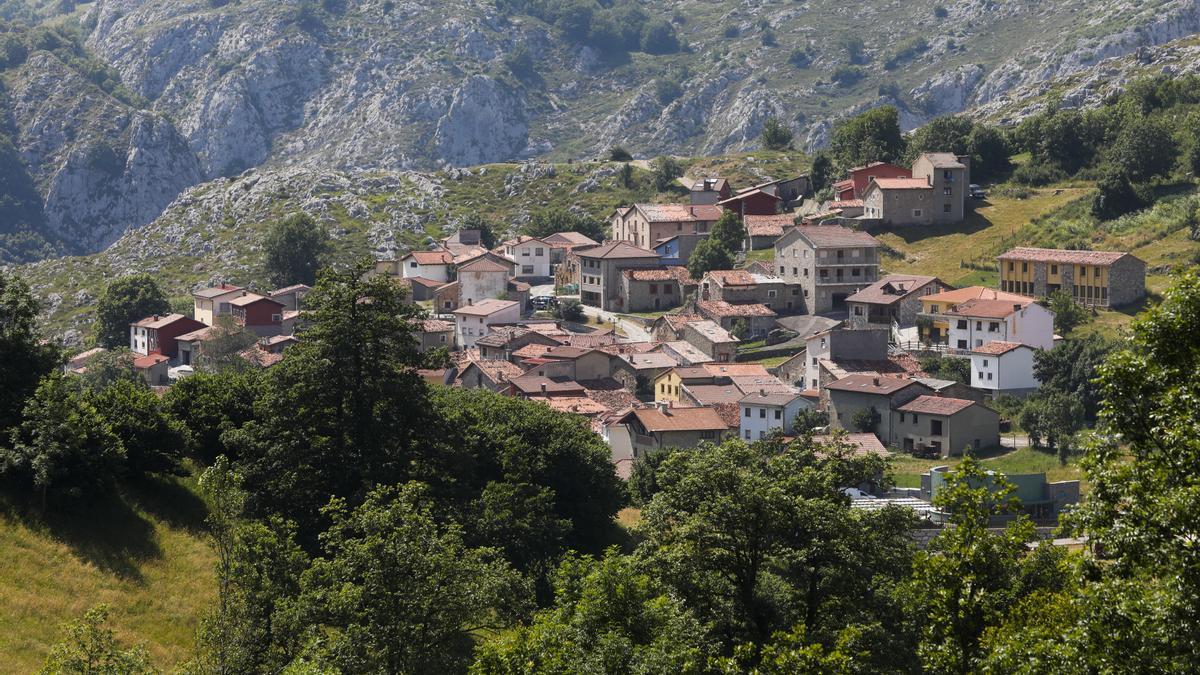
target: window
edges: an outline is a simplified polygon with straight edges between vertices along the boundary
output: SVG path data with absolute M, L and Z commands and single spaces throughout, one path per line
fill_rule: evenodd
M 951 196 L 953 193 L 953 189 L 950 187 L 945 187 L 943 190 L 943 194 L 946 196 Z
M 978 371 L 978 379 L 982 380 L 983 378 L 984 380 L 984 372 L 982 371 Z
M 990 332 L 997 332 L 999 329 L 999 322 L 990 322 L 988 330 Z
M 854 315 L 857 316 L 862 316 L 863 312 L 862 311 L 862 307 L 857 305 L 853 307 L 854 311 Z
M 913 209 L 912 214 L 914 218 L 919 218 L 923 216 L 923 210 L 921 209 Z
M 658 293 L 658 285 L 653 283 L 649 285 L 649 293 L 652 295 L 657 295 Z
M 447 341 L 447 337 L 444 333 L 439 336 L 440 338 L 440 342 L 444 343 Z
M 272 314 L 271 317 L 271 321 L 274 322 L 281 322 L 282 318 L 281 314 Z
M 414 260 L 415 261 L 410 261 L 409 266 L 411 268 L 415 269 L 419 267 L 418 263 Z
M 744 415 L 747 419 L 751 417 L 751 409 L 747 406 L 744 410 Z
M 827 339 L 823 336 L 820 341 L 820 348 L 825 349 L 827 345 Z
M 664 284 L 662 288 L 663 295 L 671 295 L 673 292 L 673 287 L 668 284 Z
M 943 179 L 947 181 L 952 182 L 953 180 L 953 176 L 951 170 L 943 170 Z
M 532 275 L 534 272 L 534 266 L 530 265 L 522 265 L 522 275 Z
M 977 348 L 982 346 L 982 340 L 980 339 L 976 339 L 975 342 L 975 347 Z
M 530 250 L 527 248 L 522 248 L 521 251 L 521 256 L 524 257 L 529 257 L 530 255 Z
M 915 426 L 918 422 L 918 416 L 915 412 L 912 416 L 912 424 Z
M 819 272 L 819 276 L 823 279 L 828 277 L 828 270 L 826 269 L 821 269 Z
M 798 274 L 798 268 L 794 267 L 792 269 L 792 275 L 795 276 Z M 805 271 L 805 275 L 806 277 L 808 271 L 806 267 Z
M 818 387 L 818 382 L 816 379 L 812 379 L 814 380 L 811 380 L 811 388 L 813 389 L 817 389 Z
M 985 378 L 989 381 L 993 380 L 993 375 L 990 371 L 988 374 L 987 372 L 987 378 Z
M 957 348 L 961 350 L 963 350 L 967 349 L 967 344 L 968 344 L 966 340 L 958 340 L 957 342 L 958 346 Z
M 814 367 L 818 365 L 818 359 L 815 357 L 813 357 L 812 360 L 812 366 L 814 366 Z
M 943 435 L 943 424 L 942 420 L 931 420 L 931 435 L 939 436 Z
M 809 277 L 809 269 L 807 268 L 806 267 L 803 271 L 803 275 L 805 278 Z
M 744 429 L 744 436 L 746 440 L 751 440 L 751 433 L 752 433 L 750 429 L 746 429 L 745 431 Z
M 767 295 L 768 298 L 775 298 L 777 293 L 777 291 L 773 290 L 768 290 Z
M 951 213 L 952 211 L 952 206 L 950 203 L 947 203 L 943 204 L 943 212 L 946 213 Z
M 902 423 L 905 421 L 905 413 L 901 412 L 899 414 L 899 422 Z
M 785 268 L 784 266 L 780 266 L 779 269 L 780 274 L 785 274 Z
M 1057 265 L 1051 265 L 1050 268 L 1050 274 L 1053 275 L 1057 275 L 1058 273 L 1058 269 Z M 1010 270 L 1012 265 L 1010 262 Z
M 1026 262 L 1022 262 L 1022 272 L 1024 273 L 1028 271 L 1028 263 Z
M 982 331 L 982 322 L 980 321 L 976 321 L 975 331 Z
M 854 249 L 851 253 L 852 257 L 857 258 L 861 257 L 862 253 L 862 251 L 858 249 Z
M 1014 271 L 1015 265 L 1015 263 L 1010 261 L 1008 264 L 1008 269 L 1010 272 Z
M 765 436 L 765 431 L 761 430 L 760 429 L 758 433 L 758 437 L 761 441 Z
M 760 419 L 765 419 L 766 417 L 766 409 L 764 408 L 760 408 L 759 411 L 759 415 Z
M 965 320 L 957 320 L 957 329 L 964 330 L 968 329 L 968 322 Z
M 982 366 L 986 369 L 989 365 L 989 361 L 988 359 L 984 359 L 982 362 Z
M 781 419 L 781 410 L 776 409 L 775 411 L 774 409 L 774 419 L 779 420 Z
M 854 277 L 859 277 L 860 275 L 860 269 L 858 268 L 853 268 L 851 274 Z
M 539 247 L 535 248 L 534 255 L 539 257 L 544 255 L 544 249 Z

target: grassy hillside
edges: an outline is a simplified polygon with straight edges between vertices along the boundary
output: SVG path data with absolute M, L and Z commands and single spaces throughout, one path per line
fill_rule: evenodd
M 49 648 L 62 637 L 62 624 L 77 619 L 89 608 L 104 602 L 111 607 L 110 624 L 124 644 L 144 642 L 156 666 L 169 670 L 191 656 L 199 619 L 215 599 L 214 555 L 200 530 L 204 515 L 204 503 L 194 494 L 192 481 L 173 479 L 140 486 L 103 504 L 90 506 L 86 512 L 56 515 L 43 519 L 31 514 L 26 505 L 6 504 L 0 514 L 0 625 L 0 652 L 3 656 L 2 672 L 33 672 L 40 666 Z

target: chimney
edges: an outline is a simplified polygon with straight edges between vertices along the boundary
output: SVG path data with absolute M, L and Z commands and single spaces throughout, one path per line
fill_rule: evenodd
M 762 397 L 766 397 L 767 393 L 765 389 L 766 388 L 760 388 L 760 396 Z
M 1022 309 L 1022 305 L 1014 303 L 1013 308 L 1014 306 L 1014 311 L 1019 311 Z
M 876 387 L 880 385 L 880 378 L 878 377 L 874 377 L 873 379 L 873 383 Z
M 544 397 L 545 396 L 547 392 L 547 387 L 546 383 L 542 382 L 540 386 L 541 393 Z

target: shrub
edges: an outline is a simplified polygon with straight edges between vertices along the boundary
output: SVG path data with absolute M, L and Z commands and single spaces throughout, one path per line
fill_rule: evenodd
M 811 65 L 813 58 L 809 48 L 800 49 L 796 47 L 790 54 L 788 58 L 789 63 L 798 69 L 806 69 Z
M 609 153 L 609 161 L 615 161 L 626 162 L 633 159 L 632 154 L 623 147 L 618 145 L 610 148 Z
M 679 43 L 673 27 L 668 21 L 660 20 L 646 24 L 642 32 L 640 44 L 642 52 L 658 55 L 679 52 Z
M 655 80 L 655 95 L 660 104 L 664 106 L 668 105 L 682 95 L 683 91 L 679 82 L 673 79 L 667 78 L 660 78 Z
M 790 147 L 793 139 L 793 135 L 791 131 L 776 118 L 772 117 L 766 120 L 760 136 L 763 148 L 770 150 L 783 150 Z
M 724 30 L 724 37 L 731 39 L 739 37 L 740 31 L 738 27 L 733 25 L 728 25 Z
M 568 299 L 561 302 L 557 307 L 555 312 L 556 317 L 564 321 L 575 323 L 581 323 L 585 321 L 585 315 L 582 303 L 580 301 L 572 299 Z
M 842 65 L 835 69 L 831 75 L 832 81 L 843 87 L 848 87 L 853 85 L 864 77 L 864 71 L 859 67 L 848 65 Z
M 530 79 L 536 74 L 535 65 L 532 55 L 524 45 L 518 45 L 514 50 L 505 55 L 503 61 L 506 68 L 513 76 L 522 81 Z
M 940 5 L 936 5 L 933 9 L 933 13 L 935 17 L 940 18 L 944 18 L 948 17 L 949 12 L 944 6 Z
M 1031 161 L 1017 167 L 1012 174 L 1012 181 L 1016 183 L 1036 187 L 1047 185 L 1065 180 L 1067 176 L 1063 170 L 1050 164 L 1035 161 Z

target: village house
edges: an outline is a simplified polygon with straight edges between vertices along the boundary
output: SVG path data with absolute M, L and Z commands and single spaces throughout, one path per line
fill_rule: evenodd
M 861 200 L 873 179 L 908 178 L 913 177 L 911 169 L 884 162 L 873 162 L 863 166 L 851 168 L 846 179 L 833 184 L 833 189 L 835 196 L 835 201 Z
M 704 177 L 695 181 L 690 188 L 690 205 L 715 205 L 720 201 L 729 197 L 733 194 L 730 184 L 725 178 L 715 177 Z
M 893 425 L 896 421 L 890 411 L 920 396 L 933 394 L 930 388 L 914 380 L 906 378 L 861 374 L 854 374 L 829 384 L 822 391 L 832 426 L 854 432 L 875 432 L 881 439 L 892 439 L 896 437 L 893 431 Z M 878 422 L 874 429 L 855 427 L 855 417 L 862 410 L 873 410 Z
M 794 226 L 794 215 L 786 213 L 779 214 L 757 215 L 752 214 L 744 217 L 743 221 L 747 234 L 747 239 L 744 245 L 744 250 L 757 250 L 770 249 L 778 238 L 782 236 L 785 229 Z
M 506 393 L 510 391 L 510 381 L 525 374 L 519 366 L 507 361 L 499 360 L 493 360 L 471 359 L 461 370 L 458 375 L 457 382 L 463 389 L 471 389 L 482 388 L 497 393 Z
M 454 256 L 449 250 L 443 249 L 424 251 L 411 251 L 399 260 L 400 276 L 407 279 L 420 278 L 438 282 L 447 283 L 453 279 L 453 272 Z
M 428 301 L 434 300 L 437 296 L 438 290 L 447 285 L 446 283 L 429 279 L 422 277 L 413 277 L 409 278 L 402 278 L 397 281 L 408 291 L 408 299 L 413 302 Z
M 821 390 L 831 379 L 827 373 L 830 371 L 829 364 L 853 361 L 866 363 L 868 368 L 887 359 L 889 330 L 884 328 L 869 328 L 855 329 L 837 326 L 805 337 L 805 351 L 807 362 L 804 380 L 806 389 Z
M 538 345 L 547 349 L 561 344 L 560 340 L 527 326 L 493 326 L 489 334 L 476 338 L 475 345 L 480 351 L 481 358 L 510 360 L 514 353 L 530 345 Z
M 780 197 L 769 190 L 755 187 L 737 193 L 718 202 L 718 206 L 730 211 L 743 218 L 749 215 L 773 215 L 779 212 L 783 201 Z
M 676 358 L 663 352 L 644 352 L 642 353 L 619 353 L 612 361 L 612 377 L 620 382 L 630 391 L 641 397 L 653 397 L 653 384 L 661 373 L 681 365 Z
M 929 276 L 890 274 L 845 299 L 848 309 L 848 325 L 855 328 L 871 325 L 910 327 L 916 324 L 917 316 L 922 310 L 920 297 L 953 289 L 935 277 Z
M 911 178 L 873 178 L 861 197 L 863 204 L 862 218 L 878 221 L 885 225 L 926 225 L 959 223 L 964 219 L 969 180 L 969 157 L 945 153 L 923 153 L 914 161 Z
M 208 326 L 214 325 L 217 317 L 230 314 L 231 310 L 230 301 L 247 293 L 244 288 L 236 285 L 222 283 L 216 286 L 202 289 L 193 293 L 194 306 L 193 318 Z
M 712 226 L 720 217 L 723 210 L 720 206 L 711 205 L 659 204 L 636 204 L 631 207 L 623 207 L 616 210 L 610 220 L 613 241 L 625 242 L 644 249 L 650 249 L 661 240 L 684 233 L 710 232 Z
M 710 320 L 696 320 L 683 323 L 680 337 L 691 344 L 716 362 L 733 362 L 736 358 L 737 346 L 740 341 L 729 332 Z
M 443 313 L 450 313 L 461 307 L 476 304 L 482 300 L 493 299 L 506 299 L 518 302 L 523 309 L 528 301 L 529 284 L 513 279 L 515 262 L 490 252 L 486 252 L 459 264 L 456 271 L 457 280 L 439 287 L 434 294 L 434 305 Z
M 1140 301 L 1145 295 L 1145 279 L 1146 263 L 1129 253 L 1019 247 L 1007 251 L 998 258 L 1001 290 L 1029 296 L 1045 297 L 1059 290 L 1069 291 L 1076 302 L 1085 306 L 1116 307 Z
M 510 389 L 509 394 L 518 398 L 528 399 L 535 397 L 539 398 L 564 397 L 583 397 L 586 393 L 585 388 L 571 378 L 562 376 L 548 377 L 536 374 L 527 373 L 509 380 Z
M 804 197 L 812 192 L 812 187 L 809 175 L 802 174 L 791 178 L 775 179 L 760 183 L 738 192 L 744 192 L 759 190 L 769 193 L 779 198 L 781 208 L 786 209 L 801 201 Z
M 130 324 L 130 350 L 137 355 L 161 354 L 175 360 L 178 356 L 177 337 L 206 326 L 201 322 L 179 314 L 171 314 L 166 316 L 154 315 Z
M 510 324 L 519 320 L 521 312 L 519 303 L 509 300 L 485 299 L 479 302 L 460 307 L 454 311 L 456 328 L 455 341 L 460 349 L 474 348 L 477 339 L 490 334 L 492 325 L 501 324 Z
M 799 285 L 804 293 L 795 300 L 795 310 L 813 314 L 844 310 L 847 297 L 878 281 L 879 258 L 878 254 L 879 242 L 869 234 L 837 225 L 814 225 L 791 227 L 775 244 L 775 265 L 779 275 L 786 283 Z
M 777 431 L 784 434 L 792 434 L 794 430 L 793 423 L 800 410 L 810 408 L 813 404 L 797 392 L 785 393 L 772 393 L 765 390 L 750 392 L 740 399 L 738 403 L 742 411 L 740 429 L 743 438 L 748 441 L 762 439 Z
M 865 202 L 861 199 L 854 199 L 850 200 L 842 200 L 832 201 L 827 204 L 828 211 L 835 213 L 841 218 L 857 218 L 863 215 L 865 211 Z
M 86 373 L 88 364 L 92 358 L 109 351 L 102 347 L 95 347 L 79 353 L 69 358 L 63 366 L 63 373 L 79 375 Z
M 654 407 L 635 409 L 618 420 L 616 424 L 627 428 L 634 451 L 634 458 L 640 457 L 647 452 L 667 448 L 693 448 L 704 442 L 720 443 L 729 433 L 729 426 L 716 411 L 708 407 L 673 408 L 665 404 L 659 404 Z
M 700 405 L 719 403 L 736 403 L 742 396 L 754 391 L 766 390 L 771 393 L 789 392 L 794 390 L 773 376 L 760 364 L 717 363 L 713 362 L 695 366 L 680 366 L 665 370 L 653 380 L 653 393 L 655 400 L 691 402 Z
M 418 339 L 418 350 L 423 353 L 436 348 L 443 347 L 451 351 L 455 350 L 455 322 L 435 319 L 426 319 L 419 322 L 413 335 Z
M 474 252 L 474 250 L 483 248 L 482 233 L 479 229 L 462 229 L 439 242 L 442 248 L 449 250 L 456 257 L 467 252 Z
M 686 277 L 686 268 L 647 268 L 643 269 L 624 269 L 620 277 L 621 283 L 619 292 L 625 312 L 640 312 L 666 310 L 679 306 L 684 298 L 680 283 L 678 270 L 682 269 Z
M 284 309 L 284 304 L 271 298 L 252 293 L 248 293 L 239 297 L 229 300 L 230 312 L 234 322 L 239 326 L 261 337 L 282 334 L 282 317 Z
M 661 352 L 673 357 L 681 366 L 690 366 L 708 363 L 715 361 L 711 357 L 688 342 L 680 340 L 659 343 L 648 353 Z
M 568 253 L 578 248 L 596 247 L 600 243 L 578 232 L 558 232 L 542 238 L 550 247 L 550 261 L 552 272 L 565 261 Z
M 705 320 L 700 315 L 692 313 L 682 313 L 680 314 L 664 314 L 655 319 L 650 329 L 651 338 L 656 341 L 668 341 L 684 339 L 683 326 L 692 321 Z
M 166 355 L 158 353 L 136 356 L 132 362 L 133 368 L 145 381 L 150 386 L 165 386 L 169 384 L 169 359 Z
M 977 450 L 988 450 L 1000 446 L 999 417 L 997 412 L 983 405 L 969 400 L 922 395 L 896 406 L 891 412 L 892 421 L 890 438 L 892 443 L 909 452 L 931 452 L 943 457 L 962 454 L 967 447 Z
M 310 286 L 303 284 L 297 284 L 277 289 L 272 291 L 268 294 L 270 298 L 283 304 L 285 311 L 299 311 L 302 306 L 304 297 L 312 290 Z
M 515 276 L 524 279 L 547 279 L 551 277 L 551 261 L 553 245 L 541 239 L 528 236 L 522 236 L 515 239 L 503 242 L 496 250 L 516 263 Z
M 194 365 L 203 348 L 203 344 L 215 336 L 216 329 L 210 326 L 206 326 L 175 337 L 175 342 L 178 350 L 177 361 L 180 365 L 189 366 Z
M 776 312 L 788 312 L 798 305 L 800 287 L 796 285 L 788 287 L 781 278 L 769 275 L 754 274 L 744 270 L 713 270 L 706 273 L 699 285 L 699 299 L 721 301 L 731 304 L 762 304 Z
M 632 245 L 623 241 L 618 241 L 590 249 L 582 250 L 576 253 L 580 261 L 580 299 L 583 304 L 600 308 L 607 311 L 626 311 L 624 305 L 625 301 L 621 294 L 622 272 L 627 269 L 644 268 L 657 268 L 661 266 L 660 257 L 652 251 Z
M 773 310 L 762 304 L 733 304 L 718 300 L 700 300 L 695 303 L 698 312 L 707 319 L 712 321 L 727 331 L 736 334 L 738 324 L 745 324 L 745 338 L 764 337 L 774 326 L 777 315 Z
M 1005 394 L 1023 396 L 1037 390 L 1041 386 L 1034 374 L 1035 348 L 1021 343 L 996 340 L 984 344 L 970 352 L 971 370 L 971 386 L 989 393 L 993 399 L 997 396 Z
M 543 348 L 539 345 L 530 345 L 517 352 L 521 354 L 526 350 L 537 353 L 533 357 L 518 356 L 527 365 L 526 373 L 554 377 L 565 377 L 577 381 L 588 381 L 608 378 L 611 374 L 613 357 L 602 350 L 564 345 Z
M 925 325 L 919 325 L 922 340 L 967 352 L 991 341 L 1005 341 L 1018 342 L 1046 350 L 1053 346 L 1053 312 L 1037 304 L 1032 298 L 989 288 L 975 286 L 923 296 L 921 300 Z
M 289 348 L 300 342 L 300 339 L 293 335 L 276 335 L 261 339 L 258 344 L 261 349 L 269 353 L 276 354 L 282 354 Z
M 949 398 L 967 399 L 982 403 L 989 398 L 983 390 L 975 389 L 971 385 L 952 380 L 928 377 L 915 376 L 911 378 L 933 389 L 934 395 Z
M 660 255 L 662 264 L 670 266 L 686 266 L 694 250 L 700 241 L 709 237 L 710 233 L 683 233 L 660 240 L 650 248 Z

